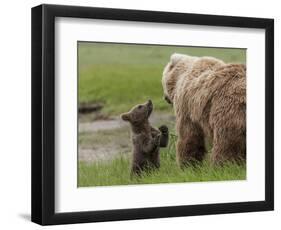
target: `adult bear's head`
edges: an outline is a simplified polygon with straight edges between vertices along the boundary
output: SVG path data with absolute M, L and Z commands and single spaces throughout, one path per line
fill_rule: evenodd
M 173 104 L 173 103 L 175 92 L 176 85 L 179 80 L 180 79 L 182 74 L 186 72 L 190 69 L 192 68 L 192 64 L 198 59 L 198 57 L 194 57 L 182 54 L 181 54 L 176 53 L 172 54 L 170 58 L 170 62 L 168 63 L 164 69 L 162 79 L 162 83 L 164 94 L 164 98 L 169 104 Z
M 224 65 L 224 62 L 218 59 L 211 57 L 198 57 L 175 53 L 170 57 L 170 61 L 165 67 L 163 72 L 162 83 L 164 94 L 164 98 L 168 103 L 173 104 L 176 91 L 176 88 L 180 87 L 185 81 L 185 78 L 190 78 L 190 79 L 199 77 L 203 72 L 208 71 L 212 71 Z

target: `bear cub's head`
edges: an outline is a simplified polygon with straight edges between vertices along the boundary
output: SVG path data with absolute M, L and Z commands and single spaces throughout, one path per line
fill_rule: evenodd
M 147 121 L 153 110 L 153 104 L 151 100 L 148 100 L 146 103 L 137 105 L 132 108 L 129 112 L 121 114 L 121 116 L 122 120 L 130 122 L 133 125 L 138 125 L 142 124 L 146 121 Z

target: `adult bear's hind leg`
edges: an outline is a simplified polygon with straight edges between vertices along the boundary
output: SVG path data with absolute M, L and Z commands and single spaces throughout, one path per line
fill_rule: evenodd
M 204 139 L 204 135 L 202 129 L 197 125 L 190 122 L 187 126 L 177 126 L 179 127 L 178 134 L 179 134 L 177 144 L 177 161 L 181 168 L 190 165 L 194 165 L 194 164 L 202 161 L 205 155 L 206 151 Z
M 233 129 L 227 128 L 219 128 L 215 130 L 214 137 L 213 148 L 211 157 L 213 164 L 218 165 L 220 165 L 227 161 L 236 162 L 236 163 L 245 162 L 246 158 L 246 135 L 244 131 L 239 129 L 231 128 Z

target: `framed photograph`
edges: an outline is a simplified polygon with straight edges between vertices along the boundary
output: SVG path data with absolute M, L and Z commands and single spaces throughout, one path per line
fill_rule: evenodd
M 32 221 L 42 225 L 185 216 L 274 210 L 274 20 L 270 19 L 163 12 L 52 5 L 40 5 L 32 9 Z

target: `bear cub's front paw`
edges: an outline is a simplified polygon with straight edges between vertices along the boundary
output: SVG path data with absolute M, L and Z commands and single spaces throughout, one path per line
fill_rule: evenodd
M 161 132 L 161 133 L 165 134 L 169 132 L 167 131 L 169 131 L 167 126 L 165 125 L 163 125 L 159 127 L 159 129 Z

